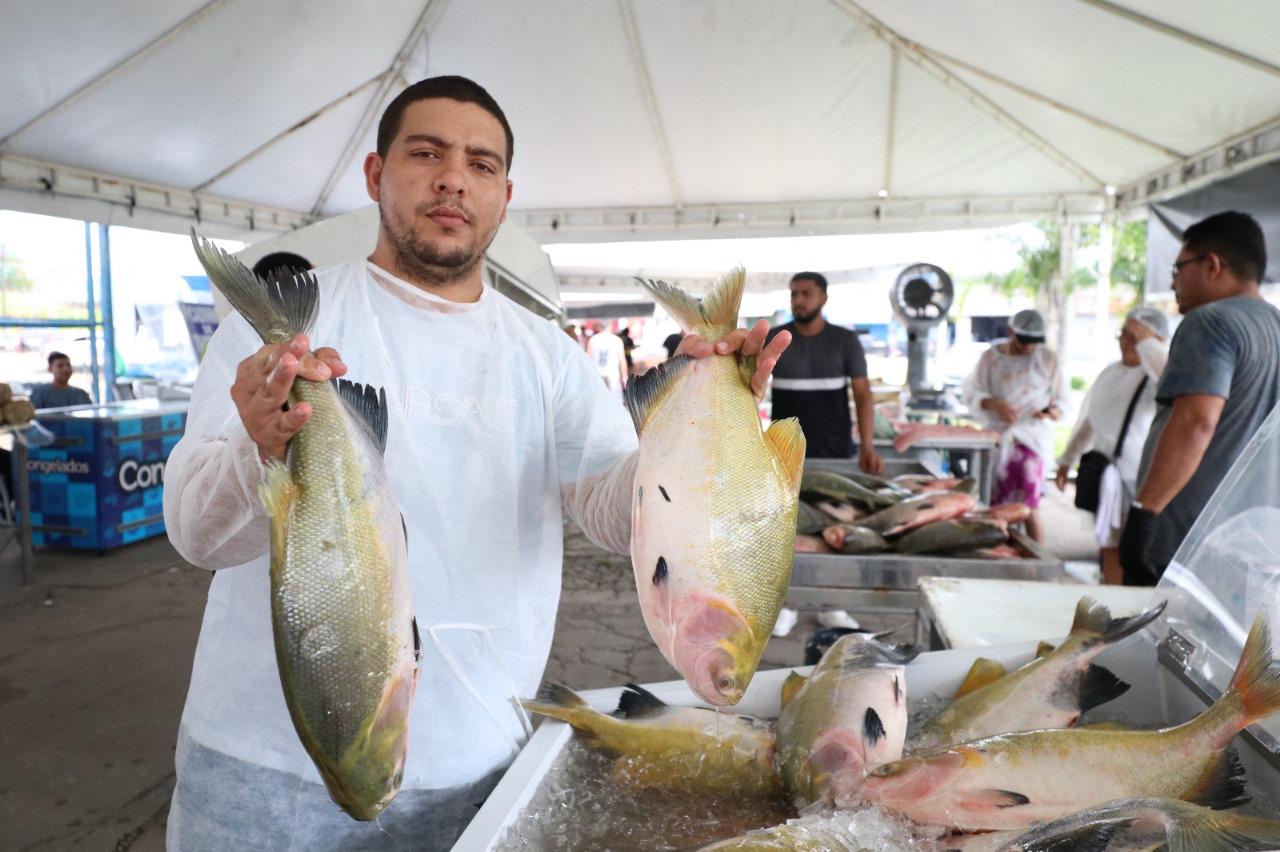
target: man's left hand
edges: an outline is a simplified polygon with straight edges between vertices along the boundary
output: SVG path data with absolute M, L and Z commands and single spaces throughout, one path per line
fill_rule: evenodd
M 884 467 L 884 462 L 882 457 L 877 453 L 873 447 L 864 445 L 860 448 L 859 455 L 859 466 L 864 473 L 874 476 L 879 476 L 883 473 Z
M 750 329 L 735 329 L 713 344 L 696 334 L 687 334 L 675 351 L 675 355 L 688 355 L 695 358 L 738 353 L 744 358 L 757 357 L 756 370 L 751 380 L 751 387 L 757 401 L 762 400 L 770 377 L 780 356 L 792 340 L 790 332 L 783 331 L 776 335 L 766 346 L 765 341 L 769 331 L 769 324 L 762 318 Z

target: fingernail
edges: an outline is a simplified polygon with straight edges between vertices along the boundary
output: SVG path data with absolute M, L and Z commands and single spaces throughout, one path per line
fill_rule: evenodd
M 321 362 L 317 369 L 317 373 L 323 378 L 329 378 L 331 375 L 331 371 L 329 367 Z
M 728 344 L 721 342 L 716 345 L 716 350 L 720 353 L 725 353 L 728 349 Z

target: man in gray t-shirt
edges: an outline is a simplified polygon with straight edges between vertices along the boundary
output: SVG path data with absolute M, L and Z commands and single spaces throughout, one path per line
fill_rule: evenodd
M 1248 214 L 1225 211 L 1189 227 L 1173 270 L 1173 287 L 1180 310 L 1187 315 L 1172 340 L 1167 366 L 1157 390 L 1158 411 L 1145 445 L 1139 476 L 1140 486 L 1120 542 L 1120 557 L 1127 585 L 1149 585 L 1159 578 L 1224 476 L 1280 398 L 1280 311 L 1260 298 L 1259 282 L 1266 265 L 1265 243 L 1259 226 Z

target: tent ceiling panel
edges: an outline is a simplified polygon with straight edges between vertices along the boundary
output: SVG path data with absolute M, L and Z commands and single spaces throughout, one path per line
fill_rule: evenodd
M 816 6 L 807 0 L 752 0 L 727 8 L 668 0 L 634 6 L 647 55 L 666 59 L 649 63 L 677 165 L 684 203 L 763 202 L 799 198 L 825 199 L 873 196 L 882 186 L 886 144 L 890 52 L 885 45 L 828 6 Z M 621 194 L 611 204 L 630 204 Z
M 212 13 L 84 97 L 72 108 L 54 115 L 13 140 L 13 151 L 56 160 L 70 159 L 80 166 L 192 188 L 338 96 L 387 68 L 419 9 L 407 4 L 388 4 L 385 12 L 370 16 L 368 4 L 289 2 L 259 4 L 243 0 L 227 0 Z M 342 33 L 342 61 L 336 61 L 331 37 Z M 321 173 L 325 164 L 317 160 L 311 166 Z
M 1188 167 L 1232 139 L 1280 118 L 1280 21 L 1272 0 L 953 0 L 600 0 L 285 0 L 264 4 L 240 0 L 66 0 L 60 4 L 7 3 L 0 34 L 0 155 L 26 155 L 55 170 L 77 169 L 89 176 L 82 198 L 108 204 L 94 175 L 116 175 L 174 192 L 193 191 L 301 216 L 342 212 L 366 203 L 360 165 L 374 133 L 361 117 L 376 115 L 404 82 L 400 77 L 379 81 L 408 41 L 404 81 L 435 73 L 463 73 L 486 85 L 504 107 L 517 133 L 513 209 L 530 221 L 572 222 L 577 239 L 645 239 L 657 230 L 687 237 L 730 220 L 747 235 L 801 227 L 823 233 L 877 230 L 901 221 L 914 228 L 1059 208 L 1079 208 L 1081 191 L 1099 199 L 1104 182 L 1121 187 L 1121 203 L 1143 192 L 1171 192 L 1210 173 Z M 7 203 L 40 194 L 40 179 L 0 161 L 0 190 Z M 875 196 L 888 180 L 890 197 L 882 206 Z M 426 36 L 410 38 L 424 19 Z
M 580 3 L 573 0 L 521 3 L 504 0 L 474 0 L 448 4 L 428 44 L 429 73 L 462 73 L 482 83 L 500 103 L 515 131 L 516 145 L 512 174 L 515 206 L 553 206 L 569 203 L 591 206 L 614 205 L 626 197 L 639 204 L 668 203 L 671 199 L 654 130 L 644 105 L 642 88 L 617 2 Z

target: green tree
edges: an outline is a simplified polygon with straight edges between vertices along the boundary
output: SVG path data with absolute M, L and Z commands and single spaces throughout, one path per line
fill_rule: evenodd
M 4 245 L 0 242 L 0 288 L 7 292 L 29 292 L 34 290 L 34 283 L 25 270 L 23 261 Z
M 1137 302 L 1144 296 L 1147 260 L 1147 230 L 1145 221 L 1138 220 L 1119 224 L 1115 230 L 1111 277 L 1112 284 L 1131 288 Z

